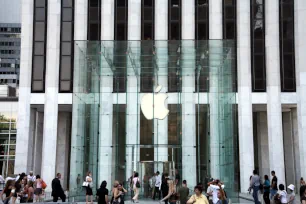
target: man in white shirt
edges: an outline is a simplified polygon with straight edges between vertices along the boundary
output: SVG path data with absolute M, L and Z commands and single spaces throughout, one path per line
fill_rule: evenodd
M 159 199 L 160 201 L 161 197 L 161 194 L 160 189 L 162 180 L 161 182 L 161 179 L 160 172 L 158 171 L 156 172 L 155 181 L 155 188 L 153 198 L 154 201 L 155 199 L 156 193 L 158 193 Z
M 224 185 L 219 181 L 221 180 L 215 179 L 217 180 L 213 180 L 213 181 L 208 183 L 209 188 L 210 186 L 211 192 L 210 192 L 212 195 L 212 200 L 213 204 L 216 204 L 217 203 L 219 199 L 218 197 L 218 193 L 220 189 L 220 186 L 223 190 L 224 189 Z
M 27 175 L 27 180 L 30 181 L 35 182 L 36 178 L 33 174 L 33 171 L 30 171 L 28 177 Z

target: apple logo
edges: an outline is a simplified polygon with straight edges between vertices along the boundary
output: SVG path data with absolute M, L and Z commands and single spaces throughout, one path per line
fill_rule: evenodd
M 160 85 L 156 87 L 154 95 L 153 93 L 149 93 L 144 95 L 141 100 L 141 109 L 146 119 L 151 120 L 154 118 L 161 120 L 162 120 L 168 115 L 169 111 L 165 106 L 165 100 L 169 97 L 165 94 L 161 93 L 159 93 L 162 88 L 162 86 Z

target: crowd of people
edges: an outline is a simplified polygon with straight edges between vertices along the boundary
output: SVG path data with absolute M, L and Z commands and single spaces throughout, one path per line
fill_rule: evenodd
M 258 174 L 257 170 L 253 170 L 253 174 L 250 178 L 250 183 L 249 192 L 253 194 L 252 195 L 254 199 L 254 203 L 256 204 L 260 204 L 259 198 L 259 194 L 263 192 L 263 199 L 265 203 L 266 204 L 274 203 L 275 204 L 297 204 L 295 192 L 295 187 L 293 184 L 287 185 L 287 191 L 284 185 L 285 184 L 278 184 L 278 179 L 276 175 L 275 171 L 271 171 L 271 177 L 272 175 L 271 182 L 268 175 L 263 176 L 265 177 L 264 178 L 263 182 Z M 301 177 L 300 184 L 300 203 L 305 204 L 306 204 L 306 186 L 305 181 Z

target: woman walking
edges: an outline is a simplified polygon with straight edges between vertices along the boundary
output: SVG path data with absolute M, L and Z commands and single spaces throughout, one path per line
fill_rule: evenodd
M 138 199 L 139 193 L 140 183 L 139 176 L 138 172 L 135 172 L 133 180 L 133 184 L 134 196 L 132 199 L 132 201 L 137 203 L 139 202 Z
M 86 187 L 86 204 L 88 204 L 88 201 L 90 197 L 90 203 L 93 203 L 93 198 L 92 194 L 93 196 L 92 187 L 92 175 L 90 171 L 87 174 L 85 181 L 89 184 Z
M 269 193 L 270 195 L 270 186 L 271 188 L 270 181 L 268 175 L 265 175 L 264 178 L 264 185 L 263 183 L 264 191 L 263 198 L 265 202 L 265 204 L 270 204 Z
M 8 180 L 4 189 L 1 193 L 0 196 L 3 201 L 4 204 L 8 204 L 10 200 L 15 192 L 15 186 L 14 188 L 15 182 L 12 180 Z M 5 194 L 5 200 L 3 200 L 3 194 Z
M 27 198 L 26 202 L 29 203 L 33 203 L 34 197 L 34 193 L 33 182 L 30 180 L 28 183 L 27 194 Z
M 118 193 L 115 197 L 115 201 L 116 200 L 118 204 L 124 204 L 124 199 L 125 195 L 127 192 L 126 188 L 125 190 L 122 183 L 119 183 L 118 188 Z
M 169 204 L 176 204 L 176 203 L 178 199 L 178 197 L 176 193 L 176 188 L 174 184 L 174 181 L 169 179 L 167 180 L 168 190 L 169 188 L 168 193 L 169 194 L 165 196 L 161 201 L 161 202 L 164 201 L 165 203 L 166 204 L 168 203 L 168 199 L 169 200 Z
M 118 187 L 119 183 L 116 179 L 114 182 L 114 184 L 112 190 L 112 196 L 110 204 L 111 203 L 112 204 L 115 199 L 115 195 L 116 197 L 118 193 Z
M 97 195 L 96 193 L 98 200 L 98 204 L 108 204 L 108 189 L 106 188 L 107 184 L 107 182 L 105 181 L 103 181 L 100 186 L 100 187 L 97 191 Z
M 43 180 L 41 179 L 40 175 L 37 175 L 36 178 L 34 185 L 35 189 L 34 193 L 35 195 L 35 202 L 41 202 L 42 192 L 42 184 Z

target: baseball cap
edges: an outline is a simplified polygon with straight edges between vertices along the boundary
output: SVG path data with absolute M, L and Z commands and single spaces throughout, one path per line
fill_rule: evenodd
M 296 187 L 292 184 L 290 184 L 288 187 L 288 189 L 292 190 L 293 192 L 295 188 Z

